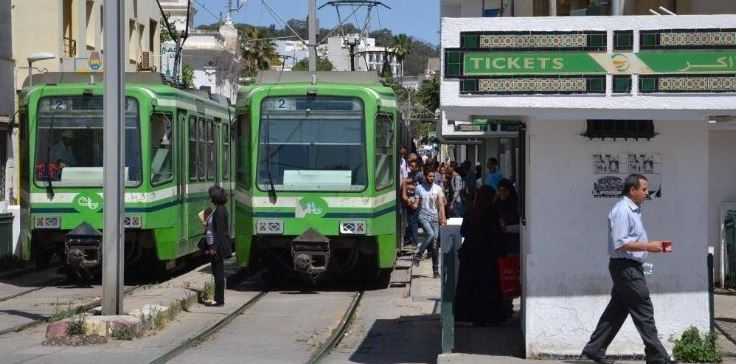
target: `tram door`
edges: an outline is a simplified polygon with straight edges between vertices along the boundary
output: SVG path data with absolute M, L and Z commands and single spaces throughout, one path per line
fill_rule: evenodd
M 179 109 L 177 112 L 176 135 L 175 139 L 177 144 L 176 173 L 177 186 L 176 187 L 176 203 L 178 215 L 177 219 L 179 235 L 179 245 L 177 248 L 181 251 L 185 250 L 189 239 L 188 225 L 187 217 L 188 219 L 186 197 L 188 176 L 187 169 L 187 156 L 188 144 L 187 123 L 188 123 L 186 110 Z

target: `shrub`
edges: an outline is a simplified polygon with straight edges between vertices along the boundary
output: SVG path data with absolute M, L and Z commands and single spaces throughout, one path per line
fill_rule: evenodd
M 214 285 L 213 283 L 208 281 L 204 283 L 204 285 L 203 289 L 200 293 L 200 299 L 203 303 L 204 302 L 211 300 L 214 296 Z
M 80 313 L 71 318 L 67 330 L 67 335 L 82 335 L 86 334 L 85 315 Z
M 117 325 L 119 326 L 113 327 L 111 335 L 114 338 L 118 340 L 134 340 L 132 339 L 137 336 L 133 329 L 125 325 Z
M 683 332 L 680 339 L 676 339 L 673 351 L 674 357 L 683 362 L 690 363 L 721 363 L 721 357 L 716 347 L 716 334 L 712 331 L 708 333 L 701 339 L 699 331 L 696 327 L 691 326 Z

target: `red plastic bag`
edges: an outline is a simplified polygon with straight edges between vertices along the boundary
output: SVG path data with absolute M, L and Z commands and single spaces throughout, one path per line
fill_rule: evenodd
M 504 257 L 498 256 L 497 261 L 499 281 L 501 291 L 503 298 L 513 298 L 521 296 L 520 271 L 520 255 L 508 255 Z

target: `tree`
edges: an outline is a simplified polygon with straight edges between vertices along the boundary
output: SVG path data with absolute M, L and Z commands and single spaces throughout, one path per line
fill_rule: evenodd
M 186 85 L 184 86 L 189 87 L 193 86 L 193 81 L 194 73 L 192 67 L 188 64 L 184 64 L 182 67 L 182 82 Z
M 398 77 L 403 77 L 403 61 L 411 52 L 412 39 L 405 34 L 402 33 L 394 37 L 393 42 L 391 46 L 392 50 L 401 66 L 401 73 Z
M 418 110 L 419 113 L 425 113 L 434 115 L 435 110 L 439 109 L 439 81 L 436 76 L 431 80 L 423 80 L 417 91 L 416 100 L 422 110 Z
M 243 47 L 243 56 L 245 65 L 243 71 L 243 76 L 254 76 L 258 70 L 265 70 L 269 69 L 271 64 L 277 60 L 277 56 L 274 43 L 268 39 L 264 39 L 263 33 L 257 27 L 248 27 L 244 34 Z
M 317 71 L 332 71 L 334 67 L 332 63 L 326 58 L 318 56 L 317 61 Z M 304 58 L 296 63 L 292 68 L 293 71 L 307 71 L 309 68 L 309 58 Z

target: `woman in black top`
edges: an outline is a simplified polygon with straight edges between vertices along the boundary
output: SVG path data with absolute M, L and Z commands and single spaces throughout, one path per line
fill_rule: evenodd
M 497 257 L 505 254 L 502 247 L 503 237 L 498 214 L 493 203 L 495 196 L 495 192 L 490 186 L 484 185 L 477 190 L 473 207 L 465 214 L 461 228 L 461 234 L 465 239 L 459 251 L 459 270 L 457 287 L 455 299 L 455 320 L 462 322 L 472 322 L 475 326 L 494 325 L 501 323 L 506 320 L 505 304 L 501 294 L 497 265 Z
M 518 194 L 510 179 L 500 179 L 497 191 L 497 198 L 495 203 L 498 211 L 502 228 L 505 234 L 505 249 L 510 254 L 520 254 L 520 236 L 518 231 L 508 231 L 506 227 L 520 224 L 520 214 L 518 204 Z
M 232 253 L 230 245 L 228 228 L 229 224 L 229 218 L 227 210 L 225 206 L 227 199 L 225 190 L 219 186 L 214 186 L 209 189 L 209 196 L 215 207 L 207 222 L 208 248 L 208 253 L 211 257 L 211 267 L 214 278 L 214 301 L 207 304 L 214 306 L 222 306 L 224 303 L 224 290 L 225 286 L 224 269 L 224 259 L 230 256 Z

